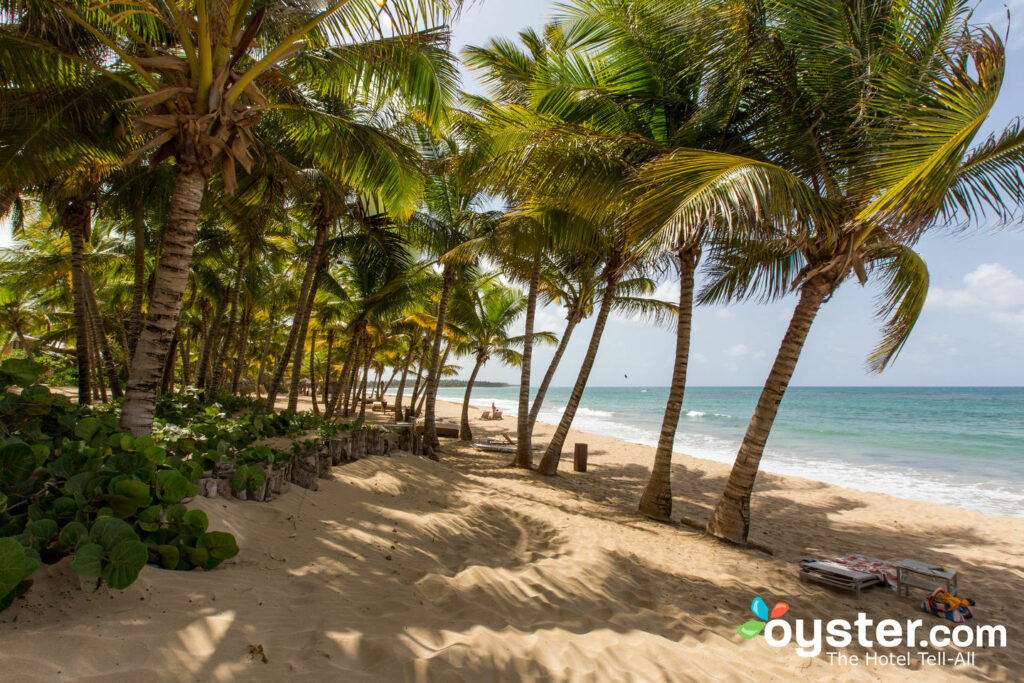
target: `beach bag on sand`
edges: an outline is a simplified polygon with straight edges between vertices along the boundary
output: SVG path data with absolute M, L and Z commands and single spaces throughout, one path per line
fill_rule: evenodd
M 923 611 L 929 612 L 936 616 L 943 617 L 955 623 L 961 623 L 973 617 L 971 609 L 973 600 L 959 598 L 948 593 L 943 588 L 937 588 L 931 595 L 924 599 L 922 606 Z

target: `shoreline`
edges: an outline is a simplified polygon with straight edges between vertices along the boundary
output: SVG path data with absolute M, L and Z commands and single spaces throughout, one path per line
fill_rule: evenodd
M 721 543 L 686 525 L 656 523 L 635 511 L 655 449 L 571 429 L 558 477 L 508 467 L 511 456 L 478 451 L 469 443 L 443 438 L 439 463 L 418 457 L 371 457 L 334 468 L 316 491 L 294 487 L 269 502 L 198 498 L 188 505 L 207 512 L 211 529 L 234 533 L 242 552 L 211 572 L 169 572 L 149 565 L 126 591 L 112 591 L 72 572 L 68 559 L 39 570 L 32 590 L 0 616 L 0 668 L 14 680 L 209 680 L 494 681 L 515 679 L 565 681 L 650 680 L 843 681 L 1015 681 L 1024 677 L 1024 607 L 1017 592 L 1024 574 L 1024 521 L 768 473 L 760 474 L 752 501 L 751 540 L 771 553 Z M 807 557 L 825 558 L 855 552 L 888 560 L 912 559 L 958 568 L 960 593 L 977 601 L 970 627 L 1002 626 L 1007 647 L 915 648 L 908 663 L 895 666 L 877 658 L 906 655 L 907 647 L 848 646 L 843 661 L 833 661 L 825 648 L 818 656 L 801 657 L 793 644 L 772 648 L 763 637 L 742 639 L 736 628 L 750 619 L 753 598 L 790 605 L 787 621 L 873 620 L 921 621 L 926 628 L 953 624 L 920 611 L 924 590 L 903 598 L 890 588 L 867 588 L 861 596 L 799 581 L 798 562 Z M 677 454 L 673 471 L 673 517 L 705 522 L 729 471 L 723 464 Z M 472 409 L 469 421 L 477 439 L 514 430 L 515 421 L 486 422 Z M 590 453 L 587 474 L 571 471 L 571 443 L 586 440 Z M 438 417 L 458 420 L 462 405 L 438 400 Z M 932 665 L 914 653 L 919 649 L 946 654 L 946 665 Z M 537 422 L 537 443 L 546 443 L 554 427 Z M 960 652 L 977 655 L 969 665 L 953 666 Z M 388 414 L 367 412 L 368 422 L 388 421 Z M 254 646 L 262 647 L 267 663 L 249 655 Z
M 762 468 L 759 472 L 754 491 L 756 495 L 766 477 L 774 477 L 797 482 L 806 487 L 825 486 L 833 488 L 841 492 L 847 492 L 859 495 L 878 496 L 920 505 L 935 506 L 969 514 L 978 514 L 990 518 L 1022 521 L 1022 516 L 1007 515 L 983 511 L 942 502 L 934 502 L 905 497 L 877 491 L 871 491 L 789 473 L 781 473 Z M 575 434 L 581 437 L 602 441 L 607 440 L 620 443 L 631 448 L 643 449 L 643 454 L 648 460 L 648 470 L 653 461 L 656 447 L 643 443 L 608 436 L 575 428 L 570 430 L 570 435 L 563 450 L 562 461 L 571 460 L 570 438 Z M 702 471 L 715 471 L 725 478 L 731 468 L 732 464 L 673 450 L 673 468 L 684 467 L 689 463 L 692 468 Z M 456 417 L 452 418 L 446 410 L 444 417 L 458 423 L 461 415 L 461 403 L 439 398 L 437 404 L 446 404 Z M 488 424 L 474 419 L 474 412 L 478 418 L 481 411 L 490 409 L 482 405 L 478 406 L 470 401 L 470 423 Z M 502 422 L 511 425 L 510 431 L 514 436 L 516 422 L 514 417 L 510 416 Z M 558 426 L 538 419 L 535 425 L 547 427 L 553 430 Z M 394 396 L 389 396 L 390 403 Z M 535 437 L 539 434 L 535 429 Z

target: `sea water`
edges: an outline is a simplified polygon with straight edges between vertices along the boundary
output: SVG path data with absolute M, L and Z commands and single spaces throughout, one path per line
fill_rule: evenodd
M 781 405 L 761 465 L 762 470 L 908 498 L 954 505 L 987 513 L 1024 517 L 1024 388 L 840 388 L 790 387 Z M 674 448 L 689 455 L 732 464 L 761 390 L 753 387 L 688 387 Z M 591 387 L 586 390 L 572 426 L 576 429 L 640 444 L 656 446 L 668 395 L 668 387 Z M 510 417 L 516 415 L 518 387 L 474 389 L 471 403 L 487 407 L 493 402 Z M 554 424 L 559 422 L 570 392 L 568 387 L 550 388 L 538 420 Z M 438 398 L 461 403 L 465 389 L 440 389 Z

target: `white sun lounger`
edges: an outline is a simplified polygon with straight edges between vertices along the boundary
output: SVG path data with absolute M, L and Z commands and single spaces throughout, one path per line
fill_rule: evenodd
M 862 589 L 883 582 L 878 575 L 853 570 L 832 562 L 819 560 L 809 561 L 805 560 L 800 563 L 800 578 L 804 581 L 812 581 L 854 592 L 858 600 Z

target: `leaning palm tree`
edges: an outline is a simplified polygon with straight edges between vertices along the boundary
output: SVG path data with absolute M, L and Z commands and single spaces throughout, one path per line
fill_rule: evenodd
M 436 452 L 440 444 L 436 430 L 435 400 L 442 367 L 441 350 L 450 293 L 459 279 L 468 277 L 474 259 L 455 259 L 450 255 L 458 248 L 491 228 L 501 214 L 483 209 L 487 193 L 472 179 L 479 167 L 478 151 L 468 148 L 453 136 L 433 136 L 423 130 L 420 145 L 431 173 L 427 180 L 423 198 L 423 210 L 415 212 L 404 227 L 411 243 L 441 264 L 441 288 L 437 307 L 430 358 L 427 370 L 424 416 L 424 444 Z
M 278 117 L 287 131 L 288 143 L 316 148 L 343 180 L 373 187 L 398 207 L 411 205 L 416 191 L 387 137 L 354 117 L 322 112 L 313 101 L 320 92 L 353 102 L 389 102 L 396 96 L 423 107 L 435 124 L 453 90 L 453 69 L 447 56 L 445 31 L 435 29 L 450 17 L 454 6 L 445 0 L 394 0 L 383 7 L 373 0 L 301 1 L 282 6 L 238 0 L 188 0 L 134 5 L 130 13 L 109 5 L 92 6 L 70 0 L 59 0 L 45 4 L 46 20 L 74 28 L 92 37 L 88 53 L 41 37 L 32 47 L 46 54 L 60 54 L 134 94 L 124 105 L 121 122 L 146 140 L 133 155 L 155 154 L 154 162 L 173 156 L 176 173 L 151 301 L 132 367 L 122 418 L 123 427 L 136 434 L 150 432 L 156 393 L 178 323 L 199 212 L 209 177 L 219 170 L 228 193 L 234 189 L 237 164 L 248 170 L 254 156 L 282 141 L 260 138 L 256 124 L 265 116 Z M 44 83 L 59 75 L 39 71 L 39 60 L 25 59 L 17 65 Z M 37 11 L 36 3 L 14 2 L 9 6 L 11 13 Z M 333 137 L 345 144 L 323 145 L 322 140 Z M 384 35 L 382 15 L 392 28 Z
M 469 422 L 469 404 L 473 387 L 479 372 L 491 357 L 496 356 L 506 365 L 517 366 L 522 362 L 522 353 L 514 348 L 523 344 L 524 336 L 510 336 L 509 331 L 525 310 L 527 305 L 527 297 L 519 290 L 490 281 L 484 283 L 474 282 L 453 297 L 452 314 L 452 324 L 459 332 L 461 338 L 455 351 L 474 356 L 474 365 L 467 383 L 462 409 L 459 438 L 469 442 L 473 437 Z M 553 333 L 544 331 L 533 331 L 533 339 L 540 342 L 557 343 L 557 338 Z
M 650 163 L 639 175 L 643 195 L 636 212 L 670 210 L 676 220 L 693 226 L 703 221 L 731 221 L 757 227 L 717 241 L 711 252 L 712 280 L 700 298 L 709 303 L 759 295 L 770 298 L 798 291 L 797 305 L 752 417 L 724 491 L 708 523 L 708 533 L 731 542 L 747 543 L 750 526 L 750 498 L 769 432 L 815 316 L 842 283 L 854 276 L 863 284 L 875 275 L 884 286 L 877 313 L 886 320 L 881 343 L 869 358 L 869 368 L 880 372 L 898 355 L 922 310 L 928 286 L 928 269 L 912 247 L 927 229 L 992 214 L 1008 220 L 1024 198 L 1024 133 L 1018 123 L 971 150 L 970 145 L 992 108 L 1004 77 L 1004 45 L 991 30 L 971 26 L 967 3 L 924 1 L 909 13 L 901 2 L 885 2 L 851 6 L 837 0 L 810 3 L 803 0 L 782 0 L 751 12 L 747 46 L 752 79 L 743 94 L 750 148 L 743 156 L 679 149 Z

